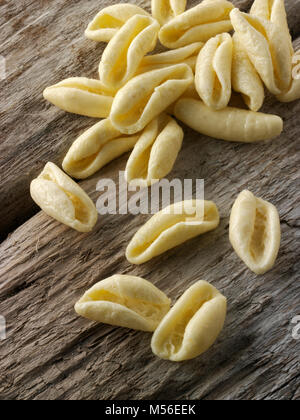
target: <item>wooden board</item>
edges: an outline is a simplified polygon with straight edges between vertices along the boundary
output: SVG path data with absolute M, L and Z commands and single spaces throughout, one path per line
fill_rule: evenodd
M 185 399 L 300 399 L 299 355 L 300 342 L 292 338 L 292 318 L 300 313 L 298 208 L 299 196 L 299 150 L 298 146 L 300 102 L 279 105 L 272 96 L 267 98 L 264 111 L 284 117 L 285 129 L 281 137 L 267 144 L 252 145 L 230 144 L 201 136 L 186 128 L 184 146 L 170 178 L 205 178 L 206 198 L 215 200 L 221 210 L 222 222 L 217 230 L 194 240 L 140 267 L 131 266 L 124 257 L 125 248 L 132 236 L 149 216 L 102 216 L 92 234 L 78 234 L 51 220 L 34 206 L 28 194 L 29 183 L 49 159 L 60 164 L 66 150 L 78 134 L 93 124 L 94 120 L 67 114 L 44 102 L 41 95 L 43 88 L 69 76 L 82 75 L 97 78 L 97 66 L 104 46 L 84 39 L 83 33 L 87 23 L 99 9 L 114 2 L 97 2 L 53 0 L 50 7 L 47 1 L 27 0 L 16 5 L 5 1 L 0 4 L 0 21 L 1 25 L 0 54 L 7 59 L 7 79 L 1 82 L 0 125 L 1 134 L 0 153 L 1 192 L 0 229 L 3 239 L 9 235 L 0 245 L 0 314 L 7 319 L 7 339 L 0 342 L 0 399 Z M 82 293 L 95 282 L 116 273 L 126 273 L 141 276 L 151 281 L 167 293 L 174 301 L 196 280 L 205 279 L 221 290 L 229 298 L 229 310 L 225 329 L 215 346 L 203 357 L 181 364 L 175 364 L 155 358 L 150 349 L 151 335 L 92 323 L 79 318 L 74 313 L 73 306 Z M 280 211 L 283 236 L 280 253 L 275 269 L 263 276 L 256 276 L 248 270 L 233 252 L 228 240 L 228 222 L 231 205 L 239 192 L 246 187 L 258 195 L 273 202 Z M 116 179 L 127 162 L 124 157 L 110 164 L 99 173 L 80 184 L 97 201 L 96 183 L 101 177 Z M 287 0 L 289 19 L 295 41 L 299 35 L 300 2 Z M 252 1 L 233 1 L 247 11 Z M 149 2 L 138 1 L 139 6 L 149 6 Z

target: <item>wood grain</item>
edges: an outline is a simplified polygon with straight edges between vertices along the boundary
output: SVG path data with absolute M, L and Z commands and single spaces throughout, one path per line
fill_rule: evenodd
M 256 145 L 228 143 L 200 136 L 187 128 L 183 149 L 170 178 L 205 178 L 205 198 L 214 200 L 220 208 L 222 220 L 219 228 L 139 267 L 131 266 L 124 257 L 125 249 L 133 234 L 150 216 L 101 216 L 92 234 L 79 234 L 50 219 L 34 207 L 28 195 L 29 182 L 48 160 L 59 163 L 69 145 L 80 132 L 92 124 L 92 120 L 66 114 L 45 103 L 40 96 L 45 86 L 72 75 L 96 76 L 96 69 L 103 46 L 83 39 L 82 33 L 88 21 L 106 2 L 31 1 L 27 0 L 13 7 L 11 2 L 4 1 L 0 7 L 1 36 L 0 53 L 8 58 L 8 80 L 1 82 L 2 92 L 0 120 L 1 134 L 0 154 L 1 192 L 0 228 L 3 234 L 12 233 L 0 244 L 0 312 L 7 320 L 7 339 L 0 342 L 0 399 L 281 399 L 299 399 L 300 379 L 299 354 L 300 342 L 292 338 L 292 317 L 300 315 L 299 252 L 299 209 L 299 149 L 298 144 L 300 102 L 281 104 L 271 97 L 267 98 L 264 111 L 284 117 L 285 129 L 281 137 L 271 142 Z M 208 280 L 229 298 L 229 310 L 225 328 L 215 346 L 203 356 L 189 362 L 176 364 L 160 360 L 153 355 L 150 348 L 151 335 L 93 323 L 77 317 L 73 309 L 74 304 L 86 289 L 97 281 L 116 273 L 128 273 L 146 278 L 159 287 L 175 301 L 191 284 L 200 279 Z M 233 252 L 228 239 L 228 224 L 231 205 L 239 192 L 245 188 L 275 204 L 280 212 L 283 237 L 280 253 L 275 268 L 264 276 L 256 276 L 248 270 Z M 119 170 L 124 170 L 126 160 L 123 156 L 80 185 L 97 201 L 96 184 L 100 178 L 118 179 Z M 299 24 L 300 2 L 287 1 L 290 23 L 296 35 Z M 251 1 L 234 1 L 247 11 Z
M 83 0 L 72 2 L 64 0 L 27 0 L 16 3 L 12 0 L 1 2 L 0 9 L 1 34 L 0 39 L 0 55 L 5 57 L 7 65 L 7 79 L 0 82 L 1 92 L 0 115 L 0 171 L 1 177 L 0 194 L 2 201 L 0 212 L 0 240 L 38 211 L 28 193 L 30 182 L 41 170 L 45 162 L 50 161 L 60 164 L 68 148 L 79 134 L 93 124 L 94 120 L 67 114 L 43 100 L 42 93 L 44 88 L 68 77 L 75 76 L 97 77 L 98 64 L 105 44 L 98 44 L 84 38 L 84 31 L 89 21 L 101 8 L 119 1 L 102 1 L 94 2 Z M 287 8 L 291 30 L 295 40 L 299 34 L 300 2 L 296 0 L 287 0 Z M 233 4 L 246 10 L 251 6 L 252 0 L 235 0 Z M 150 11 L 150 0 L 139 0 L 135 3 Z M 190 7 L 199 2 L 195 0 L 189 2 Z

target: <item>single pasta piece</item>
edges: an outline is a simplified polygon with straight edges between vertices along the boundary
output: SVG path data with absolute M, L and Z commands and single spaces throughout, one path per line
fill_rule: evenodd
M 194 200 L 185 200 L 187 201 L 176 203 L 167 207 L 152 217 L 136 234 L 131 241 L 127 248 L 126 255 L 129 262 L 133 264 L 140 265 L 165 252 L 184 243 L 189 240 L 217 228 L 220 221 L 218 209 L 214 203 L 210 201 Z
M 152 284 L 144 279 L 137 277 L 125 275 L 116 275 L 99 282 L 86 292 L 82 298 L 76 303 L 75 308 L 76 313 L 81 316 L 94 321 L 127 328 L 149 332 L 153 332 L 170 309 L 170 301 L 165 294 Z
M 92 201 L 79 185 L 70 178 L 53 163 L 47 163 L 41 174 L 31 182 L 30 191 L 32 197 L 36 204 L 47 214 L 58 221 L 80 232 L 90 232 L 96 224 L 98 217 L 96 207 Z
M 249 191 L 245 190 L 239 195 L 232 208 L 230 219 L 230 241 L 236 253 L 249 268 L 256 274 L 263 274 L 270 270 L 274 265 L 277 257 L 280 245 L 281 235 L 279 214 L 275 206 L 266 201 L 256 197 Z
M 144 56 L 155 48 L 157 41 L 159 25 L 155 20 L 150 17 L 139 15 L 135 15 L 127 21 L 109 43 L 103 53 L 99 68 L 100 79 L 102 83 L 112 89 L 118 89 L 134 76 Z
M 222 109 L 226 107 L 230 100 L 232 91 L 231 82 L 231 73 L 232 63 L 233 45 L 231 36 L 226 33 L 225 34 L 221 34 L 209 40 L 200 52 L 196 64 L 195 81 L 196 89 L 199 94 L 200 98 L 204 101 L 206 105 L 216 110 Z
M 155 119 L 147 126 L 137 142 L 127 164 L 125 172 L 125 179 L 131 185 L 143 187 L 149 186 L 163 178 L 170 173 L 173 168 L 179 152 L 182 146 L 184 136 L 184 132 L 174 119 L 164 114 L 162 114 Z
M 133 149 L 140 136 L 136 135 L 132 136 L 124 135 L 113 127 L 109 119 L 105 119 L 93 126 L 82 134 L 73 144 L 65 157 L 62 165 L 65 172 L 77 179 L 84 179 L 92 175 L 116 158 Z
M 132 4 L 126 3 L 124 4 L 118 4 L 111 6 L 109 6 L 100 11 L 95 17 L 89 24 L 85 32 L 85 36 L 90 39 L 99 42 L 109 42 L 117 33 L 122 26 L 133 16 L 139 14 L 137 15 L 151 16 L 146 11 L 139 7 Z
M 152 5 L 152 15 L 160 24 L 162 26 L 169 21 L 175 17 L 181 14 L 185 11 L 186 7 L 187 0 L 152 0 L 151 7 Z
M 276 25 L 279 29 L 281 33 L 284 32 L 284 35 L 289 42 L 290 50 L 293 55 L 293 51 L 292 38 L 290 34 L 285 6 L 284 0 L 255 0 L 253 4 L 251 9 L 250 14 L 259 18 L 267 20 L 271 22 Z
M 192 71 L 188 65 L 184 64 L 179 64 L 160 69 L 151 71 L 137 76 L 131 80 L 122 88 L 118 92 L 113 103 L 110 116 L 112 124 L 121 132 L 125 134 L 134 134 L 144 129 L 152 120 L 163 112 L 182 95 L 187 88 L 192 84 L 194 79 Z
M 207 136 L 227 141 L 251 143 L 266 140 L 270 140 L 280 135 L 283 129 L 283 120 L 278 116 L 254 112 L 237 108 L 229 107 L 219 111 L 216 111 L 206 106 L 202 101 L 191 98 L 182 98 L 176 104 L 174 108 L 174 113 L 175 117 L 196 131 Z
M 294 54 L 293 59 L 293 76 L 291 84 L 288 90 L 277 96 L 277 99 L 281 102 L 291 102 L 300 99 L 300 51 L 299 51 Z
M 232 25 L 229 18 L 229 14 L 234 7 L 231 3 L 225 0 L 210 0 L 196 6 L 177 16 L 163 26 L 159 33 L 160 42 L 166 47 L 171 49 L 178 48 L 188 45 L 195 42 L 205 42 L 216 35 L 222 33 L 232 31 Z
M 148 55 L 144 57 L 137 71 L 137 74 L 140 74 L 157 69 L 167 67 L 174 64 L 178 64 L 183 63 L 188 64 L 191 68 L 194 73 L 195 71 L 196 63 L 199 52 L 204 44 L 201 42 L 198 42 L 191 44 L 184 47 L 153 55 Z
M 290 48 L 290 41 L 285 31 L 281 32 L 276 25 L 268 21 L 259 18 L 255 16 L 240 12 L 239 9 L 234 9 L 230 15 L 233 26 L 252 63 L 269 91 L 275 95 L 277 95 L 286 90 L 290 86 L 292 74 L 292 56 Z
M 95 118 L 106 118 L 109 116 L 114 97 L 114 92 L 103 85 L 100 81 L 81 77 L 73 77 L 65 80 L 53 86 L 46 88 L 43 94 L 44 98 L 56 106 L 68 112 Z
M 161 358 L 175 362 L 179 362 L 195 358 L 206 352 L 215 342 L 223 329 L 226 317 L 227 309 L 227 299 L 214 287 L 205 281 L 198 281 L 185 292 L 163 319 L 153 335 L 151 346 L 154 354 Z
M 236 33 L 233 35 L 233 51 L 232 74 L 232 86 L 235 91 L 241 93 L 245 102 L 249 109 L 255 112 L 259 111 L 263 104 L 265 96 L 264 87 L 261 79 L 253 66 L 243 45 Z

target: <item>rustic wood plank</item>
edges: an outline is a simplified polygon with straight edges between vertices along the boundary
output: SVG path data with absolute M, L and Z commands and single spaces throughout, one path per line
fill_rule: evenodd
M 79 234 L 38 213 L 12 233 L 0 246 L 0 312 L 7 320 L 7 339 L 0 342 L 0 399 L 185 399 L 300 399 L 299 353 L 300 342 L 292 338 L 292 318 L 300 313 L 298 209 L 299 195 L 299 149 L 298 144 L 300 102 L 281 104 L 269 97 L 263 110 L 283 116 L 286 128 L 281 137 L 269 143 L 256 145 L 232 144 L 207 138 L 187 129 L 183 149 L 170 178 L 205 178 L 206 198 L 215 200 L 221 210 L 222 222 L 217 230 L 194 240 L 140 267 L 131 266 L 124 257 L 125 248 L 132 236 L 149 216 L 101 216 L 92 234 Z M 83 1 L 71 2 L 54 0 L 49 11 L 47 2 L 26 0 L 26 13 L 19 3 L 15 11 L 7 1 L 0 5 L 0 20 L 4 9 L 7 20 L 17 26 L 13 31 L 10 25 L 4 26 L 4 50 L 9 53 L 9 79 L 4 83 L 2 104 L 15 111 L 0 113 L 0 125 L 5 137 L 0 146 L 1 196 L 4 204 L 0 212 L 1 228 L 7 232 L 35 212 L 27 191 L 30 180 L 49 159 L 59 162 L 72 139 L 93 122 L 89 119 L 71 116 L 43 103 L 39 94 L 44 86 L 59 79 L 74 74 L 93 75 L 98 61 L 95 55 L 95 44 L 83 40 L 82 33 L 88 19 L 100 6 Z M 150 351 L 151 335 L 93 323 L 77 317 L 73 309 L 74 303 L 90 285 L 115 273 L 128 273 L 146 278 L 166 292 L 174 301 L 196 280 L 205 279 L 221 290 L 229 298 L 229 310 L 226 326 L 215 346 L 202 357 L 182 364 L 175 364 L 157 359 Z M 273 202 L 280 211 L 283 235 L 280 253 L 275 268 L 264 276 L 256 276 L 247 269 L 234 253 L 228 241 L 228 219 L 231 206 L 237 194 L 245 188 Z M 100 177 L 118 180 L 118 172 L 124 169 L 126 161 L 124 156 L 81 184 L 95 201 L 98 197 L 96 185 Z M 61 27 L 67 10 L 74 26 L 62 34 L 57 34 L 56 26 Z M 292 23 L 295 16 L 295 29 L 299 2 L 288 2 Z M 49 25 L 38 35 L 33 33 L 40 18 Z M 74 45 L 74 53 L 68 56 L 66 46 Z M 20 47 L 25 36 L 33 42 L 23 43 L 24 57 Z M 84 58 L 81 62 L 76 55 L 81 49 Z M 20 66 L 25 55 L 27 60 L 23 71 Z M 101 53 L 102 46 L 96 46 L 96 52 Z M 248 7 L 250 2 L 236 2 Z M 13 53 L 13 44 L 19 54 Z
M 100 0 L 99 2 L 52 0 L 50 8 L 47 0 L 27 0 L 19 3 L 5 1 L 0 4 L 1 33 L 0 38 L 0 54 L 7 60 L 7 79 L 1 82 L 0 125 L 0 169 L 1 177 L 0 194 L 2 201 L 0 212 L 0 240 L 38 211 L 28 194 L 30 181 L 40 172 L 45 162 L 50 161 L 60 164 L 67 150 L 77 136 L 85 129 L 93 124 L 93 120 L 64 113 L 42 99 L 42 92 L 45 87 L 71 76 L 97 77 L 97 68 L 104 46 L 85 39 L 83 34 L 87 23 L 101 8 L 119 1 Z M 296 0 L 288 0 L 287 5 L 290 27 L 295 38 L 299 33 L 300 3 Z M 248 11 L 252 0 L 234 0 L 234 4 Z M 135 3 L 150 11 L 150 0 L 140 0 Z M 189 1 L 189 7 L 198 4 L 197 0 Z
M 7 318 L 9 338 L 1 343 L 0 360 L 2 375 L 0 382 L 0 397 L 6 399 L 18 398 L 113 399 L 148 398 L 251 399 L 294 398 L 299 389 L 299 341 L 292 339 L 292 318 L 300 312 L 299 302 L 300 290 L 298 278 L 300 256 L 296 252 L 299 235 L 297 222 L 299 193 L 299 157 L 297 144 L 299 129 L 294 116 L 300 111 L 300 103 L 285 105 L 276 103 L 271 97 L 265 107 L 285 116 L 285 132 L 280 138 L 268 144 L 250 145 L 231 144 L 206 138 L 188 130 L 183 150 L 172 177 L 185 178 L 206 178 L 206 197 L 216 201 L 221 210 L 222 222 L 218 230 L 196 239 L 140 267 L 133 267 L 126 261 L 124 254 L 127 242 L 149 216 L 101 216 L 94 232 L 88 235 L 78 234 L 51 220 L 44 213 L 39 213 L 18 229 L 0 246 L 0 312 Z M 86 289 L 97 281 L 115 273 L 129 273 L 147 278 L 162 289 L 174 300 L 190 285 L 200 278 L 210 281 L 229 298 L 229 311 L 226 327 L 216 345 L 203 357 L 179 365 L 159 360 L 152 355 L 150 347 L 150 335 L 91 323 L 77 317 L 73 310 L 74 303 Z M 274 203 L 280 210 L 283 234 L 282 246 L 276 268 L 259 278 L 247 270 L 231 249 L 228 239 L 228 218 L 231 205 L 237 194 L 245 187 Z M 117 179 L 119 170 L 123 170 L 126 159 L 122 158 L 102 170 L 101 177 Z M 81 183 L 95 201 L 99 194 L 94 190 L 100 174 Z

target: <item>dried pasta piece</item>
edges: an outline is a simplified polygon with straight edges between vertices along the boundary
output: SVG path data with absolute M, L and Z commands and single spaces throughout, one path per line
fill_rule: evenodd
M 95 17 L 89 24 L 85 32 L 85 36 L 90 39 L 99 42 L 109 42 L 117 33 L 126 22 L 133 16 L 139 14 L 137 15 L 151 16 L 146 11 L 139 7 L 132 4 L 127 3 L 123 4 L 118 4 L 106 7 L 98 13 Z
M 125 136 L 113 127 L 109 119 L 105 119 L 96 124 L 82 134 L 73 144 L 65 157 L 62 165 L 65 172 L 77 179 L 84 179 L 94 174 L 111 161 L 133 149 L 134 146 L 139 139 L 139 135 L 131 136 Z
M 114 97 L 114 92 L 106 87 L 98 80 L 90 79 L 82 77 L 73 77 L 65 80 L 53 86 L 46 88 L 43 93 L 44 98 L 56 106 L 68 112 L 95 118 L 106 118 L 109 116 Z
M 192 84 L 194 79 L 192 71 L 188 65 L 184 64 L 179 64 L 160 69 L 151 71 L 137 76 L 128 82 L 123 88 L 118 91 L 112 106 L 110 117 L 112 124 L 121 132 L 127 134 L 133 134 L 142 130 L 156 117 L 164 111 L 181 96 L 188 87 Z
M 286 33 L 279 30 L 277 26 L 270 22 L 259 18 L 255 16 L 240 12 L 238 9 L 234 9 L 230 15 L 233 26 L 252 63 L 269 91 L 275 95 L 277 95 L 284 91 L 290 86 L 292 74 L 292 57 L 290 47 L 290 43 Z
M 167 67 L 174 64 L 178 64 L 183 63 L 188 64 L 191 68 L 193 72 L 195 71 L 196 63 L 199 52 L 204 44 L 201 42 L 197 42 L 183 47 L 158 54 L 145 56 L 142 61 L 138 69 L 137 74 L 140 74 L 157 69 Z
M 90 232 L 96 224 L 98 217 L 97 211 L 93 202 L 78 184 L 77 184 L 53 163 L 47 163 L 41 174 L 31 182 L 30 190 L 32 198 L 41 209 L 47 214 L 58 221 L 80 232 Z
M 160 24 L 162 26 L 169 21 L 175 17 L 181 14 L 185 11 L 186 7 L 187 0 L 152 0 L 152 15 Z
M 285 102 L 285 103 L 294 101 L 300 99 L 300 72 L 299 74 L 300 66 L 300 51 L 299 51 L 294 54 L 293 61 L 294 66 L 293 67 L 293 78 L 290 86 L 288 90 L 284 92 L 277 96 L 277 99 L 281 102 Z
M 277 116 L 250 111 L 237 108 L 229 107 L 222 110 L 216 111 L 206 106 L 202 101 L 191 98 L 182 98 L 176 104 L 174 108 L 174 115 L 181 121 L 198 132 L 207 136 L 223 140 L 235 142 L 244 142 L 249 143 L 272 139 L 280 135 L 283 129 L 283 122 L 281 118 Z
M 102 83 L 112 89 L 118 89 L 134 76 L 144 56 L 155 48 L 157 41 L 159 25 L 155 20 L 150 17 L 139 15 L 135 15 L 127 21 L 109 43 L 103 53 L 99 68 L 100 79 Z
M 199 94 L 200 98 L 204 101 L 206 105 L 216 110 L 222 109 L 226 107 L 230 100 L 232 91 L 231 82 L 232 55 L 233 51 L 233 46 L 232 37 L 226 33 L 225 34 L 221 34 L 209 40 L 200 52 L 196 64 L 195 81 L 196 89 Z
M 284 35 L 289 43 L 290 49 L 293 55 L 293 51 L 292 38 L 290 34 L 285 6 L 284 0 L 255 0 L 253 4 L 251 9 L 250 14 L 259 18 L 267 20 L 271 22 L 276 25 L 279 29 L 281 33 L 284 32 Z
M 263 104 L 265 95 L 263 83 L 250 60 L 246 51 L 237 34 L 234 34 L 233 39 L 233 51 L 232 74 L 232 86 L 235 91 L 241 93 L 247 106 L 251 110 L 255 112 L 259 111 Z
M 249 191 L 245 190 L 239 195 L 232 208 L 230 220 L 230 241 L 236 253 L 251 270 L 258 275 L 263 274 L 270 270 L 274 265 L 277 257 L 280 245 L 281 235 L 279 214 L 275 206 L 268 202 L 256 197 Z
M 136 144 L 127 164 L 125 174 L 125 178 L 128 183 L 132 185 L 143 187 L 149 186 L 163 178 L 170 173 L 174 165 L 182 145 L 184 134 L 182 128 L 177 124 L 175 120 L 165 114 L 162 114 L 152 121 L 146 128 Z
M 225 0 L 211 0 L 198 5 L 177 16 L 163 26 L 159 33 L 160 42 L 169 49 L 179 48 L 195 42 L 206 42 L 212 37 L 218 34 L 231 31 L 232 30 L 232 26 L 229 15 L 234 6 L 229 2 Z
M 224 326 L 227 310 L 227 299 L 214 287 L 205 281 L 198 281 L 185 292 L 163 319 L 153 335 L 151 345 L 153 353 L 161 358 L 175 362 L 179 362 L 195 358 L 206 352 L 216 341 Z
M 127 260 L 133 264 L 140 265 L 165 252 L 184 243 L 189 240 L 214 229 L 218 226 L 220 221 L 218 209 L 214 203 L 210 201 L 194 200 L 185 200 L 187 201 L 176 203 L 167 207 L 152 217 L 134 236 L 127 248 L 126 254 Z
M 165 294 L 152 284 L 144 279 L 138 277 L 125 275 L 116 275 L 99 282 L 86 292 L 82 298 L 76 303 L 75 308 L 76 313 L 81 316 L 94 321 L 121 327 L 150 332 L 154 331 L 162 319 L 170 309 L 170 301 Z

